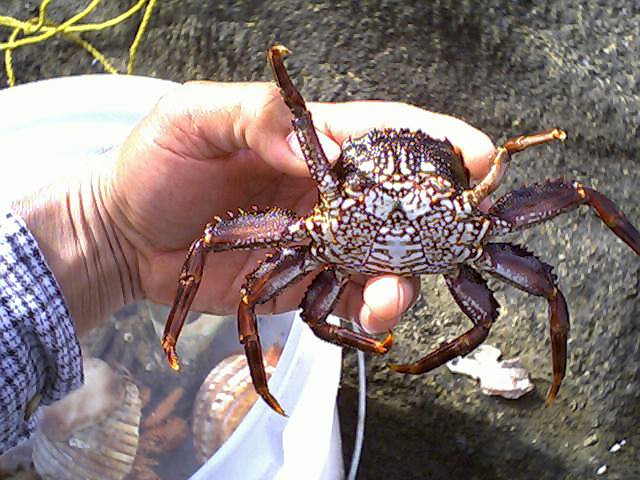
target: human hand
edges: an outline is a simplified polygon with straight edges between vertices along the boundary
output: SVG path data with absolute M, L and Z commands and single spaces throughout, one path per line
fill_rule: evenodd
M 115 157 L 93 169 L 89 177 L 81 177 L 77 187 L 69 187 L 57 197 L 61 207 L 54 212 L 36 207 L 37 203 L 22 203 L 21 213 L 42 247 L 80 330 L 133 299 L 146 298 L 169 305 L 174 299 L 179 271 L 190 243 L 202 233 L 202 228 L 213 216 L 254 205 L 286 207 L 305 215 L 316 201 L 316 190 L 292 134 L 291 115 L 272 83 L 219 83 L 203 82 L 185 84 L 163 98 L 155 109 L 137 126 Z M 334 161 L 339 155 L 339 145 L 350 136 L 359 136 L 374 127 L 402 127 L 421 129 L 436 137 L 446 137 L 461 149 L 473 178 L 483 177 L 494 146 L 485 135 L 461 121 L 398 103 L 376 102 L 357 102 L 337 104 L 308 104 L 328 157 Z M 388 275 L 376 278 L 353 277 L 335 311 L 342 317 L 360 322 L 367 331 L 378 332 L 393 327 L 418 294 L 418 280 Z M 229 313 L 236 310 L 243 279 L 265 255 L 262 251 L 218 253 L 210 257 L 193 309 L 217 313 Z M 300 282 L 263 307 L 263 313 L 296 309 L 308 282 Z M 65 209 L 70 214 L 57 234 L 51 219 Z M 58 235 L 55 242 L 46 241 L 52 235 Z M 77 188 L 78 195 L 67 192 Z M 61 250 L 69 253 L 58 258 Z
M 112 217 L 136 251 L 142 291 L 153 301 L 171 304 L 175 295 L 177 276 L 191 242 L 201 234 L 204 226 L 214 216 L 240 208 L 278 206 L 291 209 L 302 215 L 310 211 L 317 200 L 317 193 L 291 130 L 291 116 L 277 89 L 270 84 L 227 84 L 204 82 L 187 84 L 162 99 L 157 107 L 130 136 L 122 147 L 118 162 L 107 183 L 107 195 L 113 202 Z M 376 102 L 360 102 L 347 104 L 310 104 L 327 155 L 333 160 L 339 157 L 341 143 L 350 136 L 357 136 L 374 127 L 407 127 L 424 129 L 438 136 L 446 135 L 464 150 L 474 148 L 470 166 L 474 173 L 481 173 L 483 160 L 492 152 L 493 146 L 487 137 L 458 120 L 429 113 L 407 105 Z M 339 316 L 360 322 L 369 332 L 391 328 L 416 297 L 419 285 L 417 280 L 388 275 L 380 278 L 353 277 L 335 310 Z M 202 284 L 193 306 L 197 310 L 228 314 L 237 308 L 240 288 L 246 275 L 264 258 L 264 251 L 224 252 L 209 257 Z M 296 309 L 309 282 L 303 281 L 287 289 L 261 309 L 267 313 Z

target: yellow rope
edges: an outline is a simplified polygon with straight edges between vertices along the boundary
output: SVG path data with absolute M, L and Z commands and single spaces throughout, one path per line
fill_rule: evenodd
M 102 0 L 93 0 L 87 8 L 65 22 L 53 28 L 47 28 L 42 25 L 36 30 L 32 27 L 24 30 L 25 33 L 30 34 L 34 33 L 39 30 L 45 30 L 45 33 L 40 35 L 27 37 L 13 42 L 0 43 L 0 49 L 14 49 L 24 45 L 37 43 L 45 40 L 60 32 L 64 32 L 67 28 L 88 15 L 95 9 Z M 40 7 L 40 13 L 39 17 L 42 18 L 44 25 L 45 13 L 44 11 L 46 6 L 52 0 L 44 0 Z M 35 26 L 40 25 L 40 18 L 38 22 Z
M 8 83 L 11 87 L 15 85 L 15 77 L 12 66 L 12 59 L 11 50 L 7 49 L 5 52 L 5 65 L 7 73 L 8 79 Z M 10 41 L 14 41 L 19 33 L 20 33 L 20 29 L 15 29 L 12 33 L 9 38 Z
M 76 24 L 91 13 L 99 5 L 102 0 L 92 0 L 86 8 L 68 20 L 58 25 L 48 21 L 46 15 L 46 9 L 52 0 L 42 0 L 37 18 L 33 18 L 25 22 L 8 16 L 0 16 L 0 25 L 14 29 L 6 42 L 0 42 L 0 50 L 5 50 L 5 67 L 7 74 L 9 86 L 15 86 L 15 75 L 13 70 L 12 51 L 21 46 L 40 43 L 57 34 L 61 34 L 83 47 L 90 54 L 102 65 L 107 72 L 115 74 L 119 73 L 99 50 L 77 34 L 81 32 L 104 30 L 126 20 L 147 5 L 134 39 L 129 50 L 129 59 L 127 67 L 127 73 L 132 74 L 136 52 L 141 40 L 148 25 L 151 14 L 157 0 L 138 0 L 133 6 L 123 13 L 109 20 L 99 23 L 88 23 Z
M 135 59 L 136 52 L 139 44 L 142 38 L 150 19 L 153 7 L 155 6 L 156 0 L 149 0 L 147 7 L 145 11 L 134 40 L 131 45 L 129 52 L 130 52 L 128 65 L 127 66 L 127 72 L 130 76 L 133 72 L 133 66 Z
M 115 67 L 106 59 L 106 57 L 90 43 L 84 40 L 78 35 L 74 33 L 68 32 L 64 34 L 76 43 L 83 47 L 86 50 L 99 62 L 108 73 L 115 74 L 119 73 Z
M 114 26 L 129 18 L 143 7 L 149 0 L 138 0 L 137 3 L 128 10 L 114 18 L 97 24 L 85 24 L 79 25 L 72 27 L 74 31 L 78 31 L 78 32 L 90 30 L 100 30 Z M 153 0 L 149 3 L 155 4 L 155 0 Z

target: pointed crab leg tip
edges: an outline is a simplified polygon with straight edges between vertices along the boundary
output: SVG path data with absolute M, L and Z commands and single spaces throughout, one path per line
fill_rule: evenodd
M 553 406 L 552 405 L 556 399 L 557 395 L 557 390 L 552 387 L 549 392 L 546 399 L 545 404 L 546 408 L 547 407 Z
M 375 347 L 375 353 L 381 355 L 388 353 L 394 342 L 393 332 L 389 329 L 386 338 L 381 342 L 376 342 Z
M 393 345 L 394 341 L 394 335 L 392 330 L 388 330 L 386 339 L 382 342 L 383 347 L 384 347 L 388 350 Z
M 277 44 L 271 47 L 270 52 L 272 55 L 276 55 L 281 57 L 285 57 L 291 54 L 293 52 L 283 45 L 279 44 Z
M 409 370 L 407 365 L 391 363 L 387 364 L 388 368 L 398 373 L 409 373 Z
M 269 407 L 274 411 L 280 415 L 286 418 L 288 418 L 288 416 L 280 405 L 278 401 L 269 392 L 262 397 Z
M 567 132 L 561 129 L 557 128 L 556 128 L 553 133 L 554 138 L 555 138 L 560 141 L 565 141 L 568 137 Z
M 180 369 L 180 364 L 178 355 L 176 353 L 174 348 L 170 347 L 165 347 L 163 346 L 170 368 L 175 371 L 179 371 Z

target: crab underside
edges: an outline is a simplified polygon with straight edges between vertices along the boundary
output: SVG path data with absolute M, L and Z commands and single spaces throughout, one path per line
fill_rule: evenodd
M 392 343 L 391 333 L 382 341 L 326 321 L 352 273 L 413 275 L 441 273 L 458 306 L 474 324 L 470 329 L 412 364 L 391 365 L 397 372 L 417 374 L 431 371 L 458 356 L 468 354 L 485 340 L 498 314 L 498 304 L 479 271 L 500 279 L 528 293 L 545 298 L 548 302 L 553 371 L 553 380 L 546 401 L 553 402 L 565 375 L 569 318 L 566 302 L 550 266 L 519 245 L 488 240 L 546 221 L 584 204 L 590 206 L 613 232 L 640 256 L 640 234 L 613 203 L 598 191 L 560 178 L 515 190 L 498 199 L 486 214 L 477 207 L 498 187 L 498 174 L 508 166 L 511 155 L 530 147 L 566 138 L 564 131 L 556 129 L 510 139 L 495 152 L 489 174 L 472 189 L 460 151 L 446 140 L 437 140 L 420 131 L 398 130 L 373 130 L 362 137 L 345 142 L 341 159 L 334 168 L 322 150 L 303 98 L 292 83 L 283 64 L 288 49 L 276 45 L 269 50 L 269 62 L 283 98 L 295 118 L 291 120 L 312 178 L 318 186 L 319 202 L 307 218 L 279 207 L 242 212 L 228 219 L 215 218 L 192 245 L 180 275 L 178 291 L 165 328 L 162 346 L 173 369 L 179 368 L 175 345 L 200 283 L 207 253 L 238 249 L 276 248 L 245 280 L 237 316 L 240 342 L 244 345 L 254 387 L 271 408 L 282 415 L 284 411 L 269 391 L 254 307 L 270 300 L 285 288 L 321 267 L 322 271 L 313 280 L 301 303 L 302 317 L 317 336 L 329 342 L 377 354 L 386 354 Z

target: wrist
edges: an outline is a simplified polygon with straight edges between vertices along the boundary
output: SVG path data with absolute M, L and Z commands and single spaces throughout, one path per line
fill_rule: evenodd
M 14 211 L 21 216 L 34 237 L 59 285 L 77 330 L 80 336 L 117 310 L 139 298 L 141 292 L 135 251 L 109 215 L 104 177 L 98 165 L 93 165 L 83 172 L 62 182 L 45 187 L 40 191 L 16 201 L 12 206 Z

